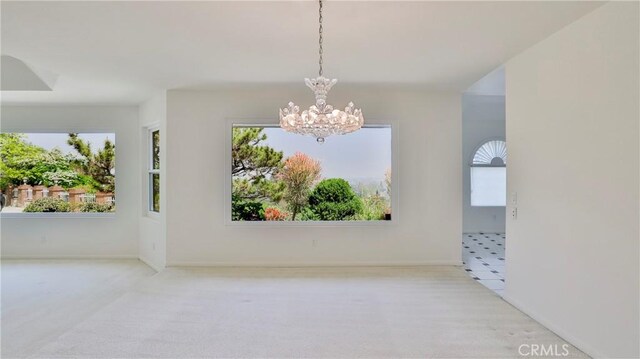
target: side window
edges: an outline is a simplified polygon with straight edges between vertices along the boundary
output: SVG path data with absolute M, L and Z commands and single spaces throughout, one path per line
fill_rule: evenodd
M 149 168 L 148 172 L 149 186 L 149 211 L 151 212 L 160 213 L 160 131 L 157 129 L 152 129 L 149 133 L 149 145 L 150 143 L 149 152 Z

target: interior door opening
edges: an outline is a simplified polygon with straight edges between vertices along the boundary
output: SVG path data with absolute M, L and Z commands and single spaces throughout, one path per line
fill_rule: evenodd
M 505 107 L 504 70 L 499 68 L 481 79 L 464 93 L 462 98 L 463 176 L 463 232 L 461 236 L 462 251 L 461 255 L 464 269 L 472 278 L 499 295 L 503 295 L 506 283 L 506 251 L 507 239 L 505 234 L 506 210 L 506 196 L 507 143 L 505 137 Z

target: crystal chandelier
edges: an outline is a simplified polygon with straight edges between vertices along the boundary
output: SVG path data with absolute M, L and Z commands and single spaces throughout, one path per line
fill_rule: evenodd
M 354 105 L 351 101 L 343 111 L 334 108 L 330 105 L 326 103 L 327 93 L 338 80 L 323 77 L 323 27 L 322 20 L 323 0 L 319 0 L 319 76 L 313 79 L 305 78 L 305 84 L 315 93 L 316 103 L 307 110 L 300 112 L 300 107 L 289 101 L 288 107 L 280 109 L 280 127 L 288 132 L 304 135 L 314 136 L 319 143 L 323 143 L 326 137 L 333 135 L 341 135 L 353 132 L 361 128 L 364 122 L 364 118 L 361 109 L 354 109 Z

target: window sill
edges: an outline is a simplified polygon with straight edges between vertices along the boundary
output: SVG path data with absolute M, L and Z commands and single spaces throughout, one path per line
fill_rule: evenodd
M 158 212 L 147 211 L 144 217 L 148 219 L 156 221 L 160 221 L 160 213 Z
M 88 219 L 93 218 L 108 219 L 112 219 L 116 217 L 116 213 L 0 213 L 0 219 L 54 219 L 52 218 L 60 219 Z

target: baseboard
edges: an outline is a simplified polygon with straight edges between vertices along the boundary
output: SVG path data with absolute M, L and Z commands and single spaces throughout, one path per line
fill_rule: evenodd
M 134 255 L 1 255 L 0 260 L 60 260 L 83 259 L 92 260 L 90 259 L 103 260 L 113 260 L 134 259 L 138 259 L 138 256 Z
M 153 269 L 157 272 L 162 272 L 160 271 L 164 270 L 164 267 L 157 265 L 154 262 L 143 256 L 139 256 L 138 259 Z
M 173 261 L 167 263 L 167 267 L 271 267 L 275 268 L 282 267 L 405 267 L 428 266 L 462 266 L 462 261 L 448 261 L 445 260 L 441 261 L 409 262 L 310 262 L 229 262 L 207 261 Z
M 232 262 L 210 261 L 178 261 L 168 262 L 166 267 L 272 267 L 276 268 L 279 267 L 405 267 L 428 266 L 461 266 L 463 262 L 452 260 L 412 262 Z M 128 255 L 1 255 L 0 260 L 45 260 L 86 259 L 107 260 L 136 259 L 141 261 L 158 272 L 162 271 L 165 267 L 159 266 L 144 256 Z
M 557 335 L 564 340 L 593 358 L 606 358 L 611 357 L 601 353 L 583 341 L 578 339 L 553 323 L 554 322 L 536 312 L 531 310 L 524 305 L 505 294 L 503 299 L 517 309 L 530 317 Z

